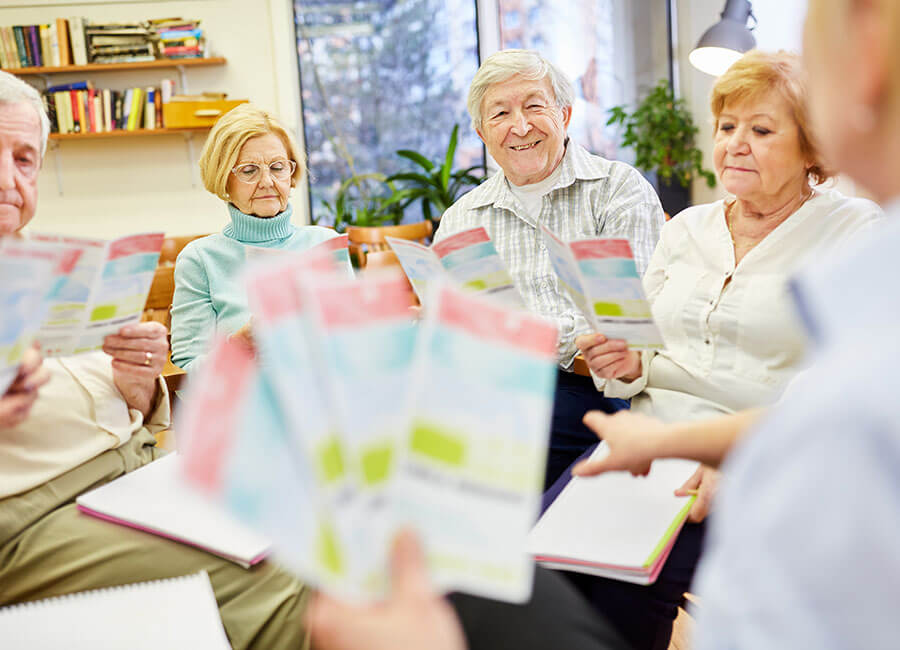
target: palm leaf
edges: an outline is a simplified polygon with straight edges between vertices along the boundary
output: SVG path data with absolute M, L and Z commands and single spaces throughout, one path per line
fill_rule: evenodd
M 434 167 L 434 163 L 421 154 L 411 150 L 396 150 L 397 155 L 408 159 L 418 164 L 426 170 L 430 172 Z

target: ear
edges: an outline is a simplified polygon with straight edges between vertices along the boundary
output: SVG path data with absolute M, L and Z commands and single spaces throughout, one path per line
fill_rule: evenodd
M 476 128 L 478 129 L 475 129 L 477 134 L 481 140 L 486 146 L 487 144 L 486 140 L 480 128 Z
M 571 119 L 572 113 L 572 106 L 569 106 L 561 109 L 563 118 L 564 128 L 568 128 Z

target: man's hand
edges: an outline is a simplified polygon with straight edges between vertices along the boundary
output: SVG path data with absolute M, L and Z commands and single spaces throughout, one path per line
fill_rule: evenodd
M 50 378 L 50 372 L 41 365 L 43 360 L 38 346 L 34 345 L 25 352 L 17 376 L 4 395 L 0 396 L 0 429 L 15 427 L 23 422 L 28 416 L 38 396 L 39 388 L 48 382 Z
M 169 348 L 167 338 L 167 328 L 158 322 L 144 322 L 125 326 L 115 334 L 107 336 L 104 340 L 103 351 L 112 356 L 113 379 L 129 407 L 141 411 L 146 418 L 156 400 L 157 380 L 167 361 Z
M 717 490 L 720 474 L 718 470 L 701 465 L 691 477 L 679 488 L 675 492 L 675 496 L 688 496 L 696 492 L 696 499 L 689 512 L 689 521 L 695 523 L 702 522 L 709 513 Z
M 314 647 L 321 650 L 397 650 L 461 650 L 466 647 L 460 624 L 452 607 L 433 591 L 429 583 L 423 553 L 413 533 L 404 530 L 396 539 L 392 554 L 391 580 L 392 584 L 391 594 L 385 603 L 369 607 L 348 605 L 324 595 L 317 595 L 312 604 L 307 619 L 312 635 Z
M 591 411 L 584 416 L 583 421 L 598 437 L 606 442 L 610 452 L 606 457 L 594 460 L 586 459 L 575 466 L 572 471 L 575 476 L 591 476 L 610 471 L 628 471 L 636 476 L 649 474 L 652 460 L 658 456 L 657 444 L 665 427 L 663 422 L 655 418 L 629 411 L 619 411 L 612 415 L 608 415 L 600 411 Z
M 628 349 L 627 343 L 623 340 L 608 340 L 604 335 L 597 333 L 586 335 L 581 335 L 576 338 L 575 343 L 591 370 L 599 377 L 609 379 L 621 378 L 626 381 L 632 381 L 640 376 L 642 370 L 640 353 Z

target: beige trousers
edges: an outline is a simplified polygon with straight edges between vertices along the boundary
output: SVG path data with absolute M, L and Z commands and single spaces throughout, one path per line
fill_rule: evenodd
M 205 570 L 209 575 L 229 639 L 235 649 L 252 648 L 270 649 L 309 648 L 309 640 L 302 620 L 309 591 L 284 570 L 267 560 L 248 570 L 203 551 L 163 538 L 81 514 L 73 501 L 79 494 L 116 478 L 161 456 L 150 433 L 143 429 L 121 448 L 109 451 L 45 484 L 25 493 L 0 500 L 0 605 L 39 599 L 80 591 L 183 575 Z

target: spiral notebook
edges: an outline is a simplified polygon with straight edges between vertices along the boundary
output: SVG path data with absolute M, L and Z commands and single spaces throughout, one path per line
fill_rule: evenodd
M 220 618 L 214 594 L 207 573 L 202 572 L 192 575 L 83 592 L 16 605 L 0 609 L 0 637 L 4 648 L 27 648 L 31 650 L 94 650 L 127 648 L 131 650 L 185 649 L 196 650 L 223 650 L 231 648 Z
M 78 509 L 85 514 L 161 536 L 202 549 L 247 568 L 259 562 L 267 556 L 270 544 L 269 540 L 236 520 L 232 515 L 182 481 L 178 453 L 171 453 L 77 498 L 76 502 Z

